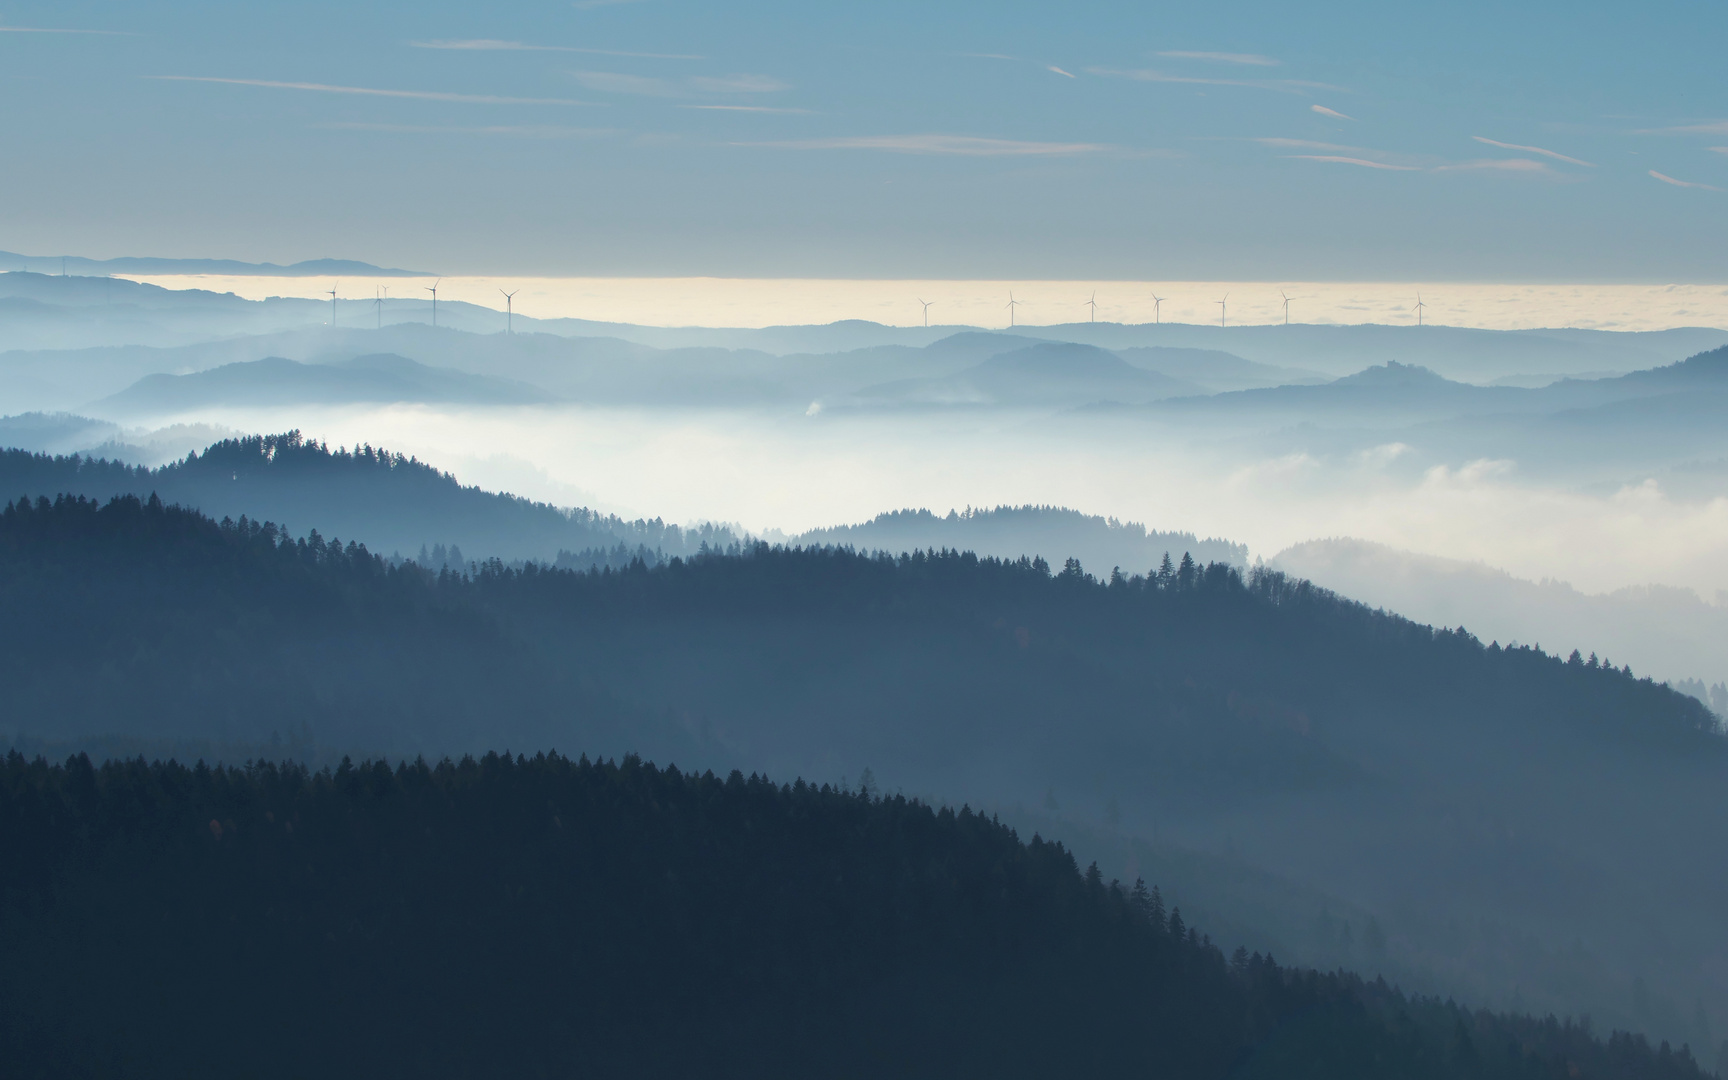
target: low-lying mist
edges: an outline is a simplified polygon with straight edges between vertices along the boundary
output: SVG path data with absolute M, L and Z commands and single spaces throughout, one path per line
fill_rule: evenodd
M 1466 624 L 1485 639 L 1538 640 L 1550 648 L 1605 652 L 1659 678 L 1728 679 L 1728 664 L 1704 665 L 1701 658 L 1728 655 L 1719 595 L 1728 588 L 1728 497 L 1670 495 L 1654 477 L 1580 484 L 1575 476 L 1534 476 L 1513 459 L 1439 461 L 1401 442 L 1358 449 L 1268 452 L 1258 439 L 1205 438 L 1123 416 L 960 410 L 893 413 L 559 407 L 474 408 L 392 406 L 219 411 L 173 419 L 267 433 L 297 428 L 333 446 L 385 446 L 452 472 L 463 482 L 562 505 L 679 523 L 722 522 L 770 540 L 867 520 L 886 510 L 1047 504 L 1245 544 L 1252 563 L 1309 542 L 1347 536 L 1422 556 L 1474 563 L 1530 582 L 1559 581 L 1586 595 L 1661 585 L 1695 594 L 1684 651 L 1661 647 L 1673 615 L 1662 604 L 1618 605 L 1614 617 L 1578 622 L 1566 605 L 1492 603 L 1499 587 L 1491 581 L 1479 589 L 1480 602 L 1429 603 L 1393 586 L 1388 569 L 1369 560 L 1347 573 L 1332 562 L 1287 564 L 1350 596 L 1438 622 Z
M 1306 540 L 1351 536 L 1426 555 L 1483 562 L 1529 579 L 1561 579 L 1589 593 L 1657 583 L 1692 589 L 1709 599 L 1728 587 L 1728 567 L 1718 557 L 1728 543 L 1728 497 L 1675 498 L 1653 479 L 1629 477 L 1624 484 L 1585 486 L 1527 477 L 1517 461 L 1470 459 L 1411 466 L 1417 452 L 1399 443 L 1337 454 L 1299 452 L 1259 455 L 1249 446 L 1188 438 L 1185 433 L 1115 422 L 1091 423 L 1033 413 L 795 414 L 743 411 L 604 409 L 570 406 L 494 409 L 391 406 L 224 411 L 201 419 L 248 431 L 301 430 L 332 445 L 381 445 L 453 471 L 461 481 L 556 503 L 681 522 L 725 521 L 769 537 L 864 520 L 887 509 L 1046 504 L 1235 540 L 1263 559 Z

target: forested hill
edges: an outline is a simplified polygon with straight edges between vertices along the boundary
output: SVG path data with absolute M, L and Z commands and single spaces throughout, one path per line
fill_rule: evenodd
M 63 743 L 91 736 L 267 743 L 271 738 L 411 757 L 502 747 L 648 756 L 703 768 L 739 767 L 834 780 L 871 768 L 887 787 L 1000 807 L 1044 805 L 1097 826 L 1179 838 L 1374 911 L 1386 931 L 1373 962 L 1426 970 L 1479 1000 L 1520 999 L 1545 1011 L 1585 1011 L 1702 1042 L 1728 1003 L 1713 957 L 1728 954 L 1728 865 L 1728 747 L 1701 703 L 1593 656 L 1558 657 L 1407 622 L 1278 575 L 1176 558 L 1151 572 L 1095 580 L 1081 568 L 936 551 L 895 557 L 761 547 L 597 574 L 489 564 L 470 576 L 390 566 L 358 547 L 242 521 L 221 524 L 156 501 L 13 503 L 0 516 L 0 669 L 6 734 Z
M 813 530 L 797 536 L 793 542 L 801 546 L 845 545 L 868 551 L 904 552 L 919 548 L 954 549 L 1008 558 L 1037 554 L 1059 561 L 1073 556 L 1090 566 L 1138 569 L 1155 565 L 1162 554 L 1173 551 L 1190 553 L 1196 560 L 1245 566 L 1249 556 L 1246 546 L 1217 538 L 1200 539 L 1190 533 L 1150 531 L 1142 524 L 1080 513 L 1061 507 L 1025 505 L 953 511 L 941 516 L 926 510 L 903 510 L 885 513 L 860 524 Z
M 155 469 L 86 456 L 35 454 L 19 450 L 0 450 L 0 497 L 80 495 L 104 501 L 115 495 L 160 496 L 164 501 L 196 508 L 214 518 L 247 516 L 362 540 L 379 553 L 399 552 L 413 558 L 422 547 L 453 546 L 474 558 L 553 560 L 561 551 L 645 547 L 671 556 L 695 553 L 702 545 L 725 546 L 739 539 L 723 528 L 683 529 L 657 519 L 629 521 L 583 509 L 567 510 L 515 496 L 462 485 L 451 475 L 417 460 L 369 446 L 334 451 L 295 432 L 224 440 L 184 459 Z
M 1060 845 L 1020 839 L 984 815 L 805 784 L 657 769 L 631 757 L 616 765 L 544 755 L 342 767 L 332 773 L 260 764 L 241 770 L 72 758 L 61 768 L 11 754 L 0 769 L 0 1032 L 10 1076 L 633 1076 L 990 1077 L 1109 1076 L 1161 1078 L 1701 1080 L 1691 1054 L 1618 1033 L 1603 1041 L 1580 1025 L 1477 1012 L 1344 975 L 1295 970 L 1239 948 L 1230 958 L 1140 882 L 1129 888 L 1079 867 Z

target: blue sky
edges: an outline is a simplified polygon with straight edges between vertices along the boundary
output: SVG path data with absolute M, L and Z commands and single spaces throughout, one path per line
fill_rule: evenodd
M 557 3 L 0 3 L 0 249 L 40 254 L 207 256 L 283 262 L 328 256 L 457 273 L 1293 279 L 1722 281 L 1728 272 L 1728 81 L 1720 77 L 1728 4 L 1367 4 L 697 3 L 681 0 Z

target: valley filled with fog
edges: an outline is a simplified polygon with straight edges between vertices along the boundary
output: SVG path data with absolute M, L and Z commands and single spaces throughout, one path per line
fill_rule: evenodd
M 1666 680 L 1728 681 L 1728 608 L 1728 437 L 1719 423 L 1728 387 L 1723 331 L 1489 331 L 1440 326 L 1238 326 L 1076 324 L 1013 329 L 892 327 L 860 322 L 753 329 L 676 329 L 519 318 L 505 335 L 494 310 L 444 302 L 435 328 L 425 300 L 393 300 L 371 306 L 372 326 L 329 327 L 329 303 L 172 291 L 119 279 L 0 275 L 8 316 L 0 328 L 0 437 L 10 446 L 51 453 L 92 452 L 151 466 L 200 450 L 224 435 L 297 431 L 335 447 L 368 445 L 410 455 L 482 488 L 634 519 L 723 524 L 738 534 L 781 541 L 903 510 L 953 511 L 1033 504 L 1241 545 L 1245 562 L 1267 561 L 1372 604 L 1495 639 L 1598 652 Z M 1085 545 L 1087 571 L 1146 572 L 1143 549 Z M 911 531 L 892 540 L 901 548 L 961 541 Z M 552 558 L 557 552 L 465 550 L 471 557 Z M 1488 583 L 1498 574 L 1526 588 L 1514 604 Z M 1056 562 L 1075 554 L 1050 535 L 1038 553 Z

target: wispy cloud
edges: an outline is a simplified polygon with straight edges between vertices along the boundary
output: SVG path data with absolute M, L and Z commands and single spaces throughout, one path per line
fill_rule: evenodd
M 1478 159 L 1435 166 L 1434 171 L 1438 172 L 1457 171 L 1500 171 L 1524 173 L 1552 173 L 1551 168 L 1542 162 L 1521 158 L 1510 159 Z
M 142 36 L 134 32 L 90 29 L 31 27 L 0 26 L 0 33 L 49 34 L 101 36 Z
M 473 51 L 523 51 L 571 53 L 631 58 L 679 60 L 702 60 L 704 56 L 689 54 L 672 54 L 626 51 L 554 45 L 541 45 L 512 41 L 489 39 L 410 41 L 409 46 L 416 48 L 442 50 Z
M 766 142 L 739 142 L 732 145 L 786 149 L 815 150 L 869 150 L 894 153 L 951 155 L 984 157 L 1013 156 L 1069 156 L 1104 152 L 1114 148 L 1102 144 L 1038 142 L 937 134 L 838 137 Z
M 1151 83 L 1232 86 L 1252 88 L 1292 94 L 1303 94 L 1312 84 L 1299 83 L 1292 80 L 1264 80 L 1232 79 L 1178 75 L 1153 69 L 1116 69 L 1089 67 L 1087 73 L 1103 77 L 1112 77 Z
M 1499 148 L 1537 154 L 1568 163 L 1592 168 L 1597 167 L 1592 163 L 1553 151 L 1534 146 L 1508 143 L 1479 136 L 1471 136 L 1475 141 Z
M 696 76 L 688 79 L 689 84 L 699 91 L 714 93 L 766 93 L 783 91 L 791 88 L 788 84 L 769 76 L 752 74 L 738 74 L 718 77 Z
M 1046 70 L 1072 79 L 1078 78 L 1075 75 L 1055 65 L 1046 65 Z
M 1161 57 L 1222 62 L 1242 65 L 1270 67 L 1279 65 L 1280 61 L 1263 55 L 1219 52 L 1191 51 L 1162 51 L 1156 54 Z
M 387 89 L 345 86 L 328 84 L 196 76 L 160 75 L 143 77 L 152 80 L 221 84 L 339 94 L 477 104 L 583 106 L 591 103 L 571 99 L 549 98 L 528 98 L 429 91 Z
M 1391 171 L 1422 171 L 1419 167 L 1393 164 L 1369 160 L 1357 157 L 1334 155 L 1285 155 L 1288 159 L 1351 165 L 1373 169 Z
M 571 127 L 555 125 L 496 125 L 474 126 L 416 125 L 355 122 L 338 122 L 313 125 L 320 129 L 416 134 L 450 134 L 515 137 L 537 139 L 556 139 L 600 137 L 616 134 L 612 129 Z
M 1330 117 L 1347 120 L 1355 121 L 1355 118 L 1333 109 L 1318 104 L 1310 105 L 1311 112 Z
M 1394 154 L 1374 149 L 1298 139 L 1268 137 L 1249 140 L 1259 144 L 1278 149 L 1314 150 L 1320 152 L 1281 155 L 1287 159 L 1350 165 L 1387 171 L 1414 171 L 1439 173 L 1476 171 L 1557 176 L 1546 163 L 1525 158 L 1499 159 L 1483 159 L 1435 164 L 1417 157 Z
M 1359 153 L 1372 152 L 1359 147 L 1292 138 L 1268 137 L 1261 137 L 1250 140 L 1259 144 L 1275 148 L 1292 149 L 1307 149 Z
M 1707 151 L 1720 154 L 1728 154 L 1728 146 L 1713 146 L 1705 148 Z
M 1690 124 L 1648 129 L 1640 129 L 1636 134 L 1672 134 L 1676 135 L 1687 134 L 1728 134 L 1728 120 L 1716 120 Z
M 773 114 L 811 114 L 812 110 L 802 108 L 728 104 L 685 104 L 677 107 L 688 109 Z
M 694 76 L 679 81 L 617 72 L 573 71 L 572 75 L 583 87 L 599 92 L 659 97 L 678 97 L 693 94 L 751 94 L 777 92 L 790 89 L 788 84 L 768 76 L 747 74 L 715 77 Z
M 590 90 L 607 93 L 665 97 L 675 96 L 682 92 L 674 84 L 664 79 L 623 73 L 588 71 L 573 71 L 572 75 L 581 85 Z
M 1698 189 L 1722 192 L 1722 188 L 1712 185 L 1701 183 L 1681 180 L 1653 170 L 1648 170 L 1648 176 L 1675 187 Z

